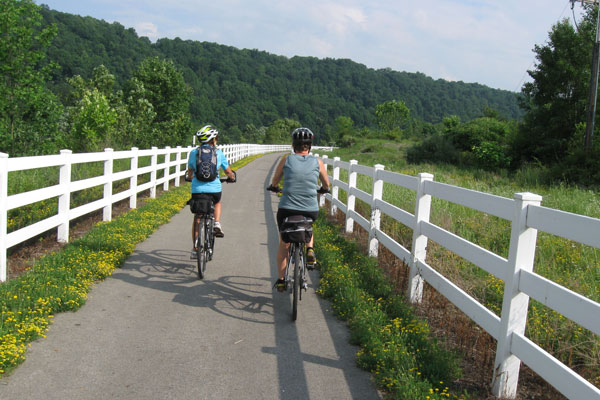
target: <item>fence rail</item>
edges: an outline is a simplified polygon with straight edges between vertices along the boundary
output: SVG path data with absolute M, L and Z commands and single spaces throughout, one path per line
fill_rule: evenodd
M 600 220 L 540 206 L 542 197 L 529 193 L 518 193 L 511 199 L 436 182 L 431 174 L 420 174 L 416 177 L 385 171 L 383 164 L 370 167 L 358 165 L 356 161 L 344 162 L 337 157 L 330 159 L 326 155 L 321 157 L 331 174 L 332 193 L 321 197 L 321 206 L 328 198 L 332 215 L 341 210 L 346 216 L 346 231 L 351 234 L 355 221 L 369 233 L 369 254 L 377 258 L 378 246 L 382 245 L 407 264 L 410 270 L 407 297 L 412 302 L 420 302 L 422 298 L 423 282 L 427 282 L 497 340 L 497 345 L 492 387 L 495 396 L 513 399 L 516 395 L 520 363 L 522 361 L 569 399 L 600 399 L 600 390 L 524 336 L 529 298 L 536 300 L 597 335 L 600 335 L 600 304 L 568 289 L 533 272 L 533 268 L 538 230 L 600 249 Z M 441 199 L 508 220 L 511 224 L 511 235 L 508 258 L 502 257 L 429 222 L 432 196 Z M 505 282 L 504 296 L 500 318 L 425 262 L 428 239 L 433 241 Z M 414 191 L 416 202 L 414 215 L 383 200 L 383 183 L 400 186 Z M 380 229 L 380 221 L 382 213 L 413 230 L 412 246 L 410 250 L 401 245 Z M 357 173 L 372 178 L 372 193 L 367 193 L 357 188 Z M 370 219 L 365 218 L 354 210 L 356 197 L 371 207 Z M 340 180 L 340 168 L 347 171 L 348 182 Z M 339 189 L 347 193 L 347 204 L 339 199 Z
M 129 208 L 136 208 L 138 193 L 149 190 L 151 198 L 156 196 L 156 188 L 162 184 L 164 190 L 168 190 L 171 180 L 179 187 L 181 177 L 185 174 L 188 154 L 194 147 L 180 147 L 172 148 L 168 147 L 161 149 L 155 148 L 142 150 L 134 148 L 128 151 L 115 151 L 108 149 L 102 152 L 74 154 L 69 150 L 64 150 L 58 155 L 10 158 L 7 154 L 0 153 L 0 283 L 7 280 L 7 250 L 12 247 L 53 229 L 57 229 L 57 241 L 67 242 L 69 237 L 69 225 L 70 221 L 98 210 L 102 209 L 104 222 L 112 219 L 112 204 L 129 198 Z M 59 179 L 58 184 L 8 196 L 9 173 L 13 172 L 51 167 L 59 167 Z M 14 209 L 53 198 L 58 198 L 58 208 L 56 214 L 14 231 L 8 233 L 8 212 Z M 219 146 L 231 163 L 252 155 L 270 152 L 290 151 L 290 145 L 232 144 Z M 104 162 L 104 173 L 99 176 L 73 181 L 71 174 L 72 165 L 92 162 Z M 70 199 L 72 193 L 99 186 L 103 187 L 102 198 L 71 209 Z M 114 172 L 114 160 L 130 159 L 130 169 L 118 172 Z M 129 188 L 119 193 L 112 193 L 112 183 L 129 179 Z M 150 157 L 150 166 L 138 167 L 139 157 Z M 138 185 L 138 176 L 150 173 L 150 181 Z M 164 161 L 159 162 L 159 155 Z

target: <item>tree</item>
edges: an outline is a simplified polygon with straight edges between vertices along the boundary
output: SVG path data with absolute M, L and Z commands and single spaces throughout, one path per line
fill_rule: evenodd
M 73 110 L 73 117 L 71 134 L 70 138 L 72 151 L 81 152 L 99 151 L 111 145 L 117 122 L 117 114 L 116 109 L 112 108 L 106 96 L 95 88 L 85 92 L 82 99 Z
M 156 57 L 145 59 L 134 73 L 134 77 L 143 87 L 142 97 L 150 103 L 155 114 L 152 130 L 155 134 L 150 143 L 154 146 L 177 145 L 188 142 L 189 137 L 193 134 L 189 114 L 189 105 L 192 92 L 185 82 L 182 73 L 178 71 L 173 62 Z
M 403 101 L 398 101 L 392 100 L 376 106 L 376 110 L 375 113 L 377 122 L 380 128 L 388 132 L 392 132 L 394 137 L 398 137 L 401 132 L 403 127 L 409 122 L 410 114 L 410 110 Z
M 267 129 L 264 142 L 266 144 L 291 144 L 291 132 L 295 129 L 301 126 L 299 122 L 291 119 L 283 118 L 285 119 L 279 119 L 273 122 Z
M 585 121 L 591 62 L 595 28 L 594 13 L 588 9 L 588 14 L 577 30 L 565 19 L 553 26 L 547 43 L 541 46 L 536 45 L 534 50 L 537 61 L 535 68 L 528 72 L 534 81 L 524 84 L 522 91 L 522 105 L 526 112 L 522 126 L 513 150 L 516 157 L 523 161 L 534 159 L 547 163 L 556 163 L 564 158 L 570 139 L 575 133 L 577 124 Z
M 0 63 L 0 124 L 0 150 L 14 155 L 37 154 L 56 151 L 56 143 L 59 139 L 58 128 L 58 120 L 61 113 L 61 107 L 54 95 L 46 89 L 45 83 L 52 65 L 43 66 L 45 51 L 56 34 L 56 26 L 47 26 L 41 29 L 42 18 L 39 12 L 40 8 L 30 0 L 0 0 Z

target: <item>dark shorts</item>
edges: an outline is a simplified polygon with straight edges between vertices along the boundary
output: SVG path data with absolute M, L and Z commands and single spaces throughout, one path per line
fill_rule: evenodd
M 318 211 L 311 212 L 309 211 L 303 211 L 284 209 L 280 208 L 277 212 L 277 220 L 278 228 L 280 229 L 283 222 L 286 217 L 293 215 L 301 215 L 310 218 L 315 222 L 318 217 Z
M 220 202 L 222 194 L 222 192 L 217 192 L 219 193 L 192 193 L 192 199 L 195 198 L 209 197 L 212 198 L 213 202 L 215 204 Z

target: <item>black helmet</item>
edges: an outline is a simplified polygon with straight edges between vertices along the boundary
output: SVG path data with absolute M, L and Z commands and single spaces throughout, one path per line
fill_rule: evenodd
M 292 133 L 292 140 L 294 144 L 312 144 L 312 143 L 314 136 L 313 132 L 309 129 L 304 127 L 302 127 L 295 129 Z

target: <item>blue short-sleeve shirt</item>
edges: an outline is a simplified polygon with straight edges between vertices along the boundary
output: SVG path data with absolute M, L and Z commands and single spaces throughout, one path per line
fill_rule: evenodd
M 194 174 L 191 186 L 191 193 L 218 193 L 222 191 L 222 185 L 218 177 L 214 180 L 210 182 L 205 182 L 198 180 Z M 217 169 L 221 169 L 225 170 L 230 166 L 224 154 L 221 150 L 217 149 Z M 188 159 L 188 167 L 195 171 L 196 171 L 196 160 L 198 156 L 198 147 L 197 149 L 192 150 Z

